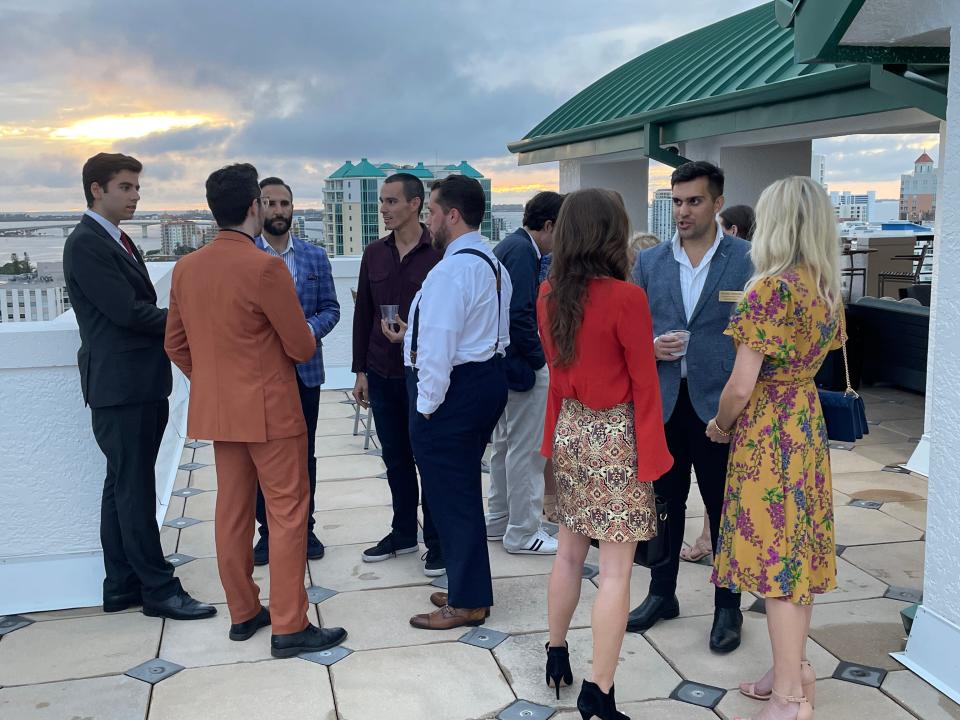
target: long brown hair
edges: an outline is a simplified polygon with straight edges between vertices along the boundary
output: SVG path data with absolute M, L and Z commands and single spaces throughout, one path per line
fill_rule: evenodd
M 551 289 L 546 297 L 550 323 L 549 331 L 557 352 L 555 366 L 569 366 L 574 362 L 576 337 L 582 321 L 589 279 L 600 277 L 610 277 L 626 281 L 630 271 L 627 246 L 629 231 L 629 220 L 621 196 L 617 192 L 592 187 L 566 195 L 555 225 L 553 257 L 549 275 Z

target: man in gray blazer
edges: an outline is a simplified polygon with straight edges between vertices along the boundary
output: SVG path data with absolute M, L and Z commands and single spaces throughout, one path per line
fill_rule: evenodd
M 634 267 L 634 279 L 647 293 L 652 315 L 666 439 L 674 461 L 673 468 L 655 483 L 656 494 L 667 501 L 671 560 L 653 570 L 647 599 L 630 613 L 627 630 L 643 632 L 660 620 L 679 616 L 679 604 L 675 594 L 684 532 L 686 501 L 691 487 L 691 468 L 695 470 L 699 489 L 709 518 L 712 541 L 716 548 L 725 487 L 728 445 L 711 442 L 705 435 L 706 423 L 717 414 L 720 394 L 732 371 L 735 355 L 733 341 L 723 334 L 733 310 L 752 272 L 748 242 L 724 234 L 715 219 L 723 204 L 723 172 L 711 163 L 700 161 L 683 164 L 672 174 L 673 215 L 678 229 L 671 241 L 641 252 Z M 739 594 L 717 587 L 710 648 L 717 652 L 730 652 L 740 645 L 742 620 Z

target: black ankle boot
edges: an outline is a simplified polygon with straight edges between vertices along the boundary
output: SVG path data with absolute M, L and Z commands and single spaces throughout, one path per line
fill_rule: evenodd
M 582 720 L 589 720 L 594 717 L 600 720 L 630 720 L 629 716 L 619 712 L 616 707 L 613 684 L 608 693 L 603 693 L 595 683 L 584 680 L 577 701 L 577 708 L 582 716 Z
M 544 645 L 547 651 L 546 676 L 546 682 L 549 687 L 555 687 L 557 698 L 559 701 L 561 682 L 568 686 L 572 684 L 573 680 L 572 671 L 569 660 L 569 655 L 568 644 L 562 647 L 550 647 L 549 642 Z

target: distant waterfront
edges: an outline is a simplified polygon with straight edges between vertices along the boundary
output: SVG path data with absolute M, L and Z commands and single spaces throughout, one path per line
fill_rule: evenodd
M 8 261 L 13 252 L 22 258 L 25 251 L 34 264 L 39 261 L 61 261 L 63 245 L 66 239 L 59 227 L 48 230 L 40 230 L 38 234 L 33 236 L 0 237 L 0 266 Z M 148 226 L 147 237 L 143 237 L 141 228 L 137 225 L 128 231 L 131 238 L 144 252 L 160 248 L 161 244 L 160 224 Z M 501 212 L 494 215 L 505 219 L 508 232 L 517 228 L 522 222 L 522 212 Z M 306 225 L 308 238 L 319 238 L 322 231 L 322 222 L 307 220 Z M 27 223 L 21 222 L 0 222 L 0 231 L 10 228 L 21 227 Z M 30 225 L 62 225 L 64 221 L 30 221 Z

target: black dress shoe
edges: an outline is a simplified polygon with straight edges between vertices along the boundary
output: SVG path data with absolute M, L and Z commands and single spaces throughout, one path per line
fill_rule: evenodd
M 319 628 L 309 624 L 304 630 L 296 633 L 278 635 L 274 634 L 271 639 L 271 655 L 275 658 L 286 658 L 293 657 L 305 652 L 313 652 L 325 650 L 340 644 L 346 639 L 348 633 L 342 628 Z
M 719 653 L 728 653 L 738 648 L 741 643 L 741 632 L 743 617 L 739 608 L 715 608 L 714 620 L 710 635 L 709 649 Z
M 629 613 L 626 630 L 632 632 L 644 632 L 654 626 L 659 620 L 676 618 L 679 614 L 679 603 L 676 596 L 668 597 L 649 594 L 641 604 Z
M 245 641 L 254 635 L 258 629 L 271 625 L 271 618 L 268 608 L 261 607 L 260 611 L 251 619 L 242 623 L 232 624 L 229 631 L 229 638 L 234 641 Z
M 312 531 L 308 534 L 307 551 L 307 559 L 311 560 L 315 560 L 323 558 L 325 553 L 325 548 L 323 544 Z
M 142 611 L 144 615 L 152 617 L 162 617 L 177 620 L 192 620 L 209 618 L 217 614 L 217 610 L 214 606 L 200 602 L 191 597 L 187 592 L 181 589 L 171 597 L 159 602 L 144 602 Z
M 105 594 L 103 598 L 103 612 L 108 613 L 120 612 L 132 607 L 138 607 L 143 604 L 141 592 L 138 590 L 125 593 L 111 594 Z
M 254 547 L 254 566 L 260 566 L 267 565 L 269 561 L 269 546 L 267 537 L 261 536 L 260 538 Z

